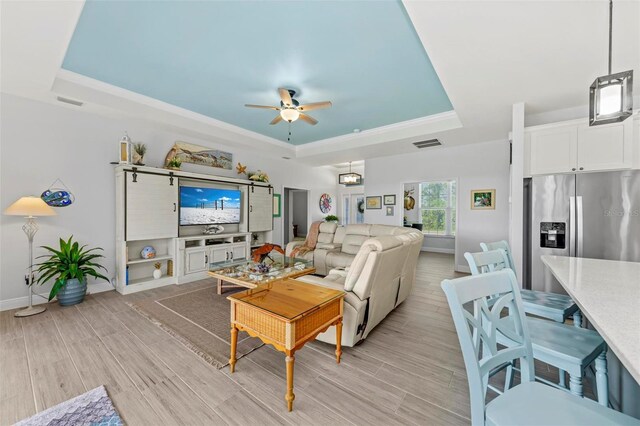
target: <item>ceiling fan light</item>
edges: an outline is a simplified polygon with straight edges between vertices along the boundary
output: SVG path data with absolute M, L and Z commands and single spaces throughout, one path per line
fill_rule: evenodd
M 631 116 L 633 111 L 633 96 L 632 92 L 633 78 L 633 70 L 597 77 L 590 88 L 589 122 L 590 126 L 618 122 L 620 122 Z
M 295 121 L 299 118 L 300 114 L 300 113 L 297 109 L 293 108 L 283 108 L 280 112 L 281 117 L 285 120 L 289 122 L 291 122 Z

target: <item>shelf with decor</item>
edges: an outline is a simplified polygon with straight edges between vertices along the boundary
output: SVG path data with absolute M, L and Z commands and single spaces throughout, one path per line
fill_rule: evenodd
M 175 284 L 180 284 L 207 277 L 208 263 L 221 263 L 250 257 L 253 232 L 261 235 L 261 241 L 268 241 L 273 230 L 273 187 L 268 183 L 259 182 L 173 170 L 125 164 L 115 167 L 116 189 L 116 291 L 125 294 Z M 181 206 L 181 190 L 189 187 L 205 190 L 235 191 L 240 202 L 239 222 L 225 222 L 221 224 L 180 223 L 181 209 L 211 209 L 211 206 Z M 148 246 L 153 247 L 155 255 L 151 257 L 141 251 Z M 210 230 L 219 233 L 209 234 Z

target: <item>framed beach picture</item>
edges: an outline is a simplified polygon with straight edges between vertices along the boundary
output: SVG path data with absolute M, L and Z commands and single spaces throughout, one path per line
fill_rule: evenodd
M 391 205 L 395 205 L 396 203 L 396 195 L 394 194 L 390 194 L 392 195 L 384 195 L 384 197 L 383 202 L 385 206 Z
M 273 199 L 273 217 L 281 217 L 281 194 L 275 194 L 274 192 Z
M 495 189 L 481 189 L 477 190 L 471 190 L 471 210 L 486 210 L 495 209 Z
M 366 197 L 366 208 L 369 209 L 382 209 L 382 196 L 370 196 Z

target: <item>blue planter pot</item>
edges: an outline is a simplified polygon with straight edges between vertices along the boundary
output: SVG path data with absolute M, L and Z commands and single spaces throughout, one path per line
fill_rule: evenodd
M 57 295 L 58 302 L 62 306 L 68 306 L 77 304 L 83 301 L 84 297 L 86 293 L 87 287 L 86 281 L 81 282 L 77 279 L 67 279 L 65 285 L 60 290 Z

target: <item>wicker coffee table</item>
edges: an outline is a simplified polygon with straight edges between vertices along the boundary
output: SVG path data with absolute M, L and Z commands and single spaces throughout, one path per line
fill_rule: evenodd
M 222 294 L 223 288 L 240 286 L 251 289 L 265 283 L 312 274 L 315 272 L 312 261 L 304 259 L 288 257 L 276 252 L 272 252 L 262 265 L 250 260 L 245 260 L 223 263 L 211 264 L 208 272 L 210 276 L 217 279 L 217 293 Z
M 340 364 L 344 292 L 306 283 L 292 279 L 284 279 L 279 281 L 261 285 L 253 289 L 231 295 L 227 298 L 231 303 L 231 338 L 230 373 L 234 373 L 236 361 L 236 350 L 238 330 L 244 330 L 250 335 L 261 339 L 265 344 L 269 344 L 285 354 L 287 390 L 285 398 L 289 412 L 292 410 L 295 397 L 293 390 L 294 353 L 307 342 L 313 340 L 320 333 L 325 331 L 332 325 L 336 325 L 336 362 Z

